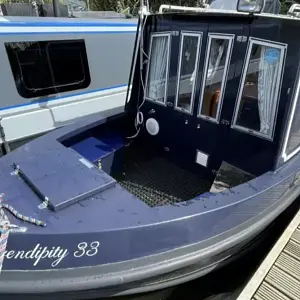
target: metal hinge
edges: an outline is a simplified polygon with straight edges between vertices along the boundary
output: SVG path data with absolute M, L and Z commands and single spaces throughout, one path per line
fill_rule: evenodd
M 240 42 L 246 42 L 248 39 L 248 37 L 246 36 L 237 36 L 237 41 Z

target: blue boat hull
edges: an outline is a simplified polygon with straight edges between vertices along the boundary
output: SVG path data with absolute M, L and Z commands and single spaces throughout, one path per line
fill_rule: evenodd
M 63 147 L 59 141 L 73 136 L 90 128 L 105 125 L 108 120 L 94 116 L 58 130 L 31 142 L 1 159 L 1 189 L 6 195 L 4 199 L 24 214 L 30 215 L 47 222 L 47 227 L 43 228 L 10 218 L 13 223 L 27 229 L 26 232 L 11 232 L 0 281 L 0 293 L 6 295 L 35 294 L 40 295 L 56 293 L 62 295 L 81 295 L 89 289 L 93 295 L 95 289 L 98 297 L 146 292 L 168 287 L 202 276 L 216 269 L 237 256 L 283 212 L 293 203 L 300 193 L 297 164 L 293 162 L 287 164 L 275 173 L 267 173 L 243 185 L 216 195 L 206 195 L 193 201 L 152 208 L 139 201 L 117 183 L 110 187 L 56 212 L 40 208 L 41 201 L 24 182 L 21 178 L 12 172 L 12 164 L 17 162 L 20 167 L 25 169 L 28 176 L 30 168 L 42 170 L 48 167 L 53 170 L 55 176 L 63 182 L 66 173 L 60 169 L 54 170 L 58 163 L 71 164 L 74 160 L 73 171 L 90 172 L 93 166 L 88 164 L 85 170 L 77 163 L 82 157 L 72 149 Z M 67 172 L 71 179 L 74 173 Z M 41 180 L 41 172 L 36 177 Z M 66 170 L 72 165 L 65 165 Z M 48 175 L 51 181 L 51 171 Z M 85 180 L 83 175 L 82 186 Z
M 123 113 L 115 110 L 108 119 L 99 114 L 85 117 L 77 122 L 44 135 L 22 146 L 0 159 L 0 192 L 4 193 L 3 203 L 11 207 L 12 214 L 6 210 L 10 223 L 18 227 L 9 234 L 0 281 L 0 294 L 13 297 L 32 295 L 64 298 L 104 297 L 148 292 L 167 288 L 210 273 L 236 258 L 244 251 L 255 245 L 254 241 L 283 213 L 293 204 L 300 193 L 300 152 L 284 162 L 279 159 L 284 122 L 278 123 L 274 141 L 238 131 L 230 127 L 239 80 L 242 74 L 241 62 L 246 49 L 242 34 L 247 38 L 256 24 L 250 22 L 251 17 L 242 14 L 233 16 L 223 13 L 211 14 L 207 11 L 200 20 L 198 15 L 153 15 L 148 18 L 149 33 L 169 29 L 177 22 L 176 28 L 186 24 L 185 28 L 202 28 L 206 33 L 211 29 L 210 21 L 219 24 L 216 30 L 231 22 L 241 41 L 237 48 L 239 56 L 233 55 L 235 65 L 240 67 L 227 85 L 228 94 L 224 99 L 226 117 L 217 125 L 198 118 L 195 114 L 185 114 L 173 109 L 174 95 L 170 95 L 170 102 L 158 104 L 154 101 L 145 101 L 142 108 L 145 119 L 153 115 L 154 124 L 159 124 L 159 134 L 153 136 L 145 126 L 140 126 L 137 139 L 128 138 L 136 128 L 135 119 L 139 105 L 144 96 L 141 86 L 139 65 L 134 66 L 132 93 Z M 156 159 L 160 154 L 163 162 L 172 161 L 167 172 L 160 169 L 152 174 L 151 183 L 140 189 L 139 172 L 142 168 L 133 164 L 134 176 L 126 169 L 128 150 L 135 160 L 134 146 L 139 144 L 142 149 L 139 153 L 145 156 L 148 151 Z M 223 161 L 253 176 L 248 180 L 229 186 L 220 192 L 213 192 L 207 187 L 200 191 L 189 185 L 192 180 L 197 188 L 205 181 L 212 182 Z M 179 169 L 185 171 L 180 182 L 175 177 L 167 189 L 173 193 L 181 183 L 183 188 L 188 187 L 188 195 L 167 194 L 165 190 L 168 181 L 165 177 L 179 174 Z M 272 26 L 281 26 L 266 17 L 258 18 L 258 25 L 271 24 L 267 32 L 277 35 Z M 174 33 L 175 62 L 178 58 L 179 36 Z M 284 95 L 278 120 L 288 111 Z M 285 77 L 283 93 L 289 90 L 290 78 Z M 148 160 L 149 174 L 153 171 L 153 160 Z M 283 60 L 286 46 L 280 45 Z M 176 63 L 171 70 L 176 75 Z M 126 184 L 130 184 L 134 191 L 130 190 Z M 279 17 L 277 22 L 285 23 Z
M 202 259 L 196 252 L 190 254 L 192 261 L 188 262 L 184 257 L 177 257 L 176 263 L 182 265 L 187 265 L 166 273 L 160 274 L 158 270 L 153 271 L 158 274 L 147 278 L 148 269 L 143 280 L 137 280 L 136 275 L 141 277 L 141 272 L 149 267 L 143 265 L 147 261 L 143 259 L 135 262 L 135 272 L 126 271 L 115 273 L 109 273 L 109 268 L 112 272 L 116 269 L 111 266 L 107 266 L 107 270 L 100 266 L 76 270 L 72 269 L 55 272 L 28 272 L 27 280 L 24 283 L 24 276 L 19 271 L 5 272 L 1 276 L 5 276 L 7 287 L 6 286 L 7 293 L 1 293 L 0 295 L 6 299 L 41 299 L 53 299 L 53 297 L 59 297 L 59 299 L 87 299 L 106 298 L 114 296 L 130 296 L 130 298 L 143 293 L 152 293 L 156 291 L 155 295 L 160 296 L 171 293 L 172 287 L 203 276 L 209 273 L 214 272 L 240 258 L 250 254 L 253 249 L 260 246 L 262 242 L 266 239 L 272 230 L 272 226 L 263 231 L 250 241 L 246 240 L 222 253 L 217 254 L 213 257 L 206 258 Z M 292 215 L 299 207 L 299 201 L 295 201 L 280 217 L 280 221 L 288 218 L 287 214 Z M 171 253 L 168 257 L 161 257 L 161 267 L 168 269 L 167 264 L 163 265 L 162 261 L 166 259 L 168 260 L 172 257 Z M 115 282 L 111 284 L 107 281 L 108 277 Z M 120 282 L 120 275 L 122 279 L 125 274 L 124 282 Z M 119 269 L 125 268 L 125 264 L 121 264 Z M 13 288 L 16 293 L 10 293 Z M 27 286 L 35 287 L 35 291 L 31 288 Z M 81 281 L 84 286 L 79 286 Z M 74 282 L 76 282 L 76 288 L 74 288 Z M 127 263 L 127 268 L 131 263 Z M 41 284 L 44 285 L 40 290 Z M 115 277 L 119 275 L 119 279 Z M 186 255 L 189 255 L 188 250 Z M 41 278 L 47 276 L 42 280 Z

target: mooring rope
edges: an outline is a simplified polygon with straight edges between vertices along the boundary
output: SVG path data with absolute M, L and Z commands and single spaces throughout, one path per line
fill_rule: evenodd
M 3 210 L 0 205 L 0 274 L 1 274 L 5 253 L 6 248 L 9 235 L 9 229 L 10 223 L 8 219 L 8 218 Z M 0 194 L 0 204 L 1 206 L 2 200 L 4 195 L 2 194 Z
M 5 253 L 6 248 L 9 235 L 9 230 L 10 232 L 9 226 L 9 222 L 5 223 L 3 223 L 0 230 L 1 235 L 0 236 L 0 275 L 1 273 L 2 267 L 4 259 Z
M 47 224 L 43 221 L 30 217 L 24 215 L 20 213 L 10 205 L 2 203 L 2 201 L 4 194 L 0 194 L 0 209 L 4 210 L 3 209 L 3 208 L 7 210 L 11 213 L 17 218 L 26 222 L 39 226 L 45 227 L 46 225 Z M 7 216 L 6 217 L 7 219 Z
M 25 215 L 21 214 L 11 206 L 2 202 L 4 196 L 3 192 L 1 195 L 0 193 L 0 275 L 1 273 L 6 250 L 9 234 L 11 229 L 14 228 L 19 227 L 11 224 L 7 216 L 4 211 L 4 209 L 8 210 L 11 213 L 17 218 L 26 222 L 36 225 L 44 227 L 46 226 L 46 223 L 44 222 L 31 217 L 23 216 Z

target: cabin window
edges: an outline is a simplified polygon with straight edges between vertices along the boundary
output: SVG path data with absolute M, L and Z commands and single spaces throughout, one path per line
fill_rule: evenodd
M 286 45 L 260 41 L 250 38 L 249 46 L 245 65 L 240 87 L 237 105 L 234 118 L 233 127 L 246 132 L 271 140 L 273 139 L 274 127 L 277 111 L 281 81 Z
M 177 91 L 176 96 L 176 103 L 175 108 L 184 112 L 192 113 L 194 98 L 194 93 L 198 61 L 199 58 L 202 33 L 190 33 L 184 32 L 181 34 L 180 53 L 180 57 L 178 71 Z
M 171 36 L 170 33 L 156 33 L 151 35 L 149 57 L 147 74 L 146 85 L 146 91 L 145 96 L 147 100 L 155 101 L 157 103 L 165 105 L 166 101 L 167 82 L 169 66 L 170 39 Z
M 6 49 L 17 89 L 20 95 L 25 98 L 31 98 L 44 96 L 68 91 L 86 88 L 90 85 L 90 76 L 85 44 L 84 40 L 68 40 L 64 41 L 50 41 L 16 42 L 5 43 Z
M 234 35 L 225 35 L 209 34 L 206 60 L 203 83 L 200 98 L 200 102 L 198 116 L 213 122 L 219 122 L 220 114 L 227 77 L 230 59 L 232 50 L 232 46 Z

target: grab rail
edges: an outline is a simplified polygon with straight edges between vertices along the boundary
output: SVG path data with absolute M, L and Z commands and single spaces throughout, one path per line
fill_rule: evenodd
M 170 5 L 164 4 L 160 5 L 159 9 L 159 13 L 163 13 L 164 9 L 173 10 L 188 11 L 201 12 L 205 11 L 211 7 L 207 4 L 203 3 L 203 7 L 188 7 L 182 6 Z
M 288 14 L 292 14 L 299 13 L 300 11 L 300 5 L 298 4 L 294 4 L 289 8 L 288 13 Z

